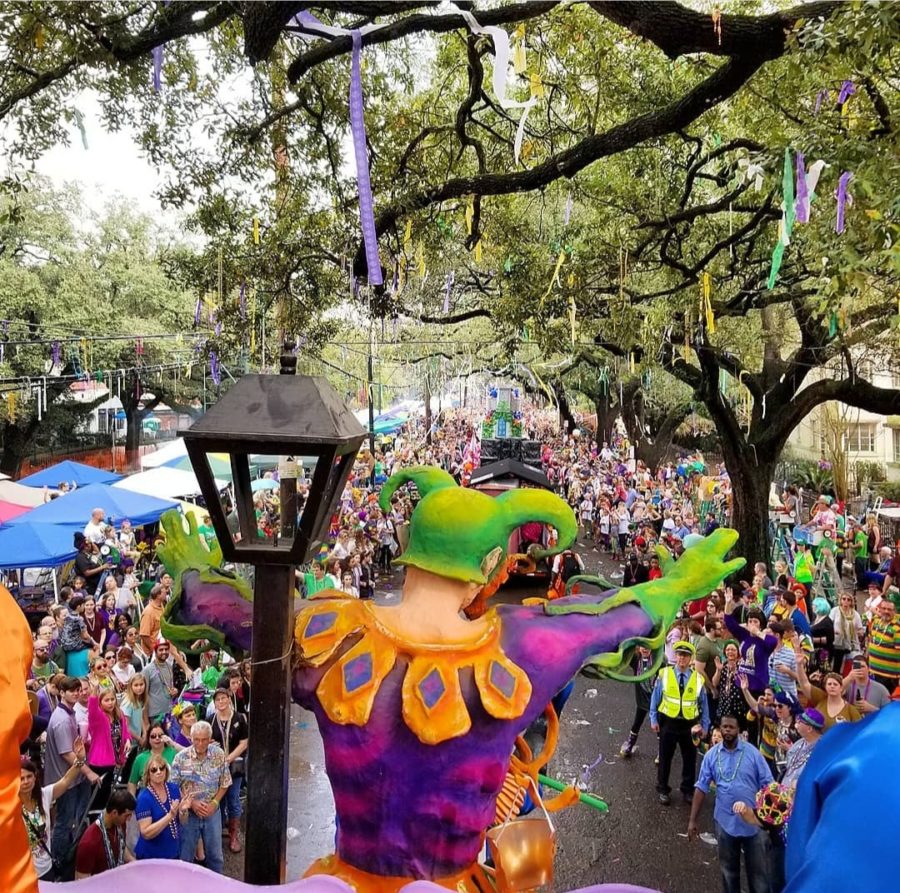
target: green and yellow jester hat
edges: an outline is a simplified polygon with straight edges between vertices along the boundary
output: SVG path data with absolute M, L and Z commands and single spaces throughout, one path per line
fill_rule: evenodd
M 539 555 L 556 554 L 571 545 L 577 534 L 576 517 L 569 505 L 554 493 L 540 489 L 522 488 L 508 491 L 495 498 L 477 490 L 460 487 L 445 470 L 430 466 L 415 466 L 400 470 L 389 478 L 382 489 L 379 502 L 383 511 L 390 510 L 391 498 L 398 488 L 409 481 L 415 484 L 421 496 L 410 520 L 410 533 L 408 548 L 395 563 L 412 566 L 449 578 L 481 584 L 487 583 L 493 571 L 505 562 L 509 537 L 516 528 L 530 521 L 549 523 L 557 529 L 560 538 L 555 549 L 541 551 Z

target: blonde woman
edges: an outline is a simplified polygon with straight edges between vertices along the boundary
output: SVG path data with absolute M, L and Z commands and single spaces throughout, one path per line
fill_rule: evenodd
M 161 755 L 155 754 L 147 761 L 143 776 L 143 786 L 137 798 L 135 813 L 139 830 L 139 836 L 135 849 L 135 859 L 176 859 L 180 857 L 181 843 L 180 810 L 187 811 L 192 799 L 190 793 L 182 799 L 177 785 L 169 781 L 170 766 Z

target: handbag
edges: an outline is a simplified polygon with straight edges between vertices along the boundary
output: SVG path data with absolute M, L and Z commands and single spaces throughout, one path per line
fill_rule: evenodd
M 230 766 L 230 774 L 233 776 L 241 776 L 246 774 L 246 759 L 243 755 L 233 760 Z

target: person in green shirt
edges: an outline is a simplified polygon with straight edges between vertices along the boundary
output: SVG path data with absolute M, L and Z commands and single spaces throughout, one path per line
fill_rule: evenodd
M 799 582 L 804 584 L 808 592 L 814 578 L 816 563 L 809 544 L 804 542 L 800 547 L 800 551 L 795 558 L 794 571 L 794 578 Z
M 207 547 L 211 549 L 216 541 L 216 535 L 210 519 L 209 515 L 203 515 L 202 523 L 198 528 L 198 532 L 204 539 L 207 545 Z
M 334 580 L 331 574 L 326 574 L 324 565 L 317 561 L 312 563 L 312 572 L 297 572 L 297 577 L 301 579 L 306 589 L 306 597 L 308 598 L 323 590 L 331 588 L 335 589 L 339 588 L 339 582 Z
M 168 738 L 161 723 L 155 723 L 150 726 L 148 733 L 149 749 L 138 754 L 133 763 L 127 786 L 130 793 L 135 796 L 142 782 L 145 767 L 152 755 L 161 755 L 167 763 L 171 766 L 177 751 Z
M 866 581 L 865 577 L 868 554 L 868 535 L 864 527 L 855 519 L 849 519 L 852 524 L 852 544 L 851 549 L 853 556 L 853 562 L 856 581 L 856 590 L 866 591 Z

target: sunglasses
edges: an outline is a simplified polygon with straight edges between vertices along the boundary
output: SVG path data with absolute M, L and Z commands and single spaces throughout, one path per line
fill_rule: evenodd
M 96 664 L 94 668 L 96 670 L 94 671 L 99 671 L 106 670 L 107 668 L 106 664 Z
M 149 773 L 153 774 L 154 773 L 165 773 L 167 768 L 160 766 L 150 766 L 149 769 Z
M 150 740 L 159 739 L 161 739 L 165 736 L 161 733 L 158 733 L 154 734 L 150 734 L 149 737 Z

